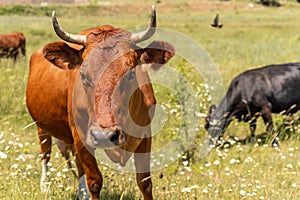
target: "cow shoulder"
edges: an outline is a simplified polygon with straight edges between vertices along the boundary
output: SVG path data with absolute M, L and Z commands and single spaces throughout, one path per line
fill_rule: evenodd
M 74 49 L 64 42 L 54 42 L 56 43 L 51 43 L 44 46 L 43 50 L 43 54 L 45 58 L 56 66 L 62 69 L 73 69 L 77 67 L 75 66 L 81 65 L 82 61 L 82 59 L 81 54 L 82 54 L 81 50 Z

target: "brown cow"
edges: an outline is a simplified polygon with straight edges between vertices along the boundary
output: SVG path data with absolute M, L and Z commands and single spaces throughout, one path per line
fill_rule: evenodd
M 5 34 L 0 34 L 0 58 L 12 58 L 15 63 L 19 55 L 20 50 L 22 54 L 24 57 L 26 54 L 26 40 L 24 34 L 20 32 L 13 32 L 15 33 Z
M 148 74 L 142 66 L 152 64 L 150 67 L 157 69 L 167 62 L 174 54 L 174 47 L 166 42 L 154 41 L 145 48 L 140 48 L 135 44 L 151 37 L 155 33 L 156 19 L 155 9 L 153 6 L 149 29 L 142 32 L 131 34 L 130 32 L 107 25 L 82 31 L 80 36 L 67 33 L 58 25 L 54 11 L 52 18 L 54 29 L 59 37 L 66 42 L 57 42 L 48 44 L 32 54 L 30 61 L 30 70 L 26 94 L 28 109 L 32 117 L 36 122 L 40 141 L 51 142 L 51 135 L 67 143 L 75 146 L 79 179 L 81 185 L 85 173 L 87 186 L 92 199 L 99 199 L 103 181 L 101 172 L 98 168 L 94 153 L 97 148 L 103 148 L 111 160 L 124 166 L 133 153 L 136 172 L 136 179 L 139 187 L 145 199 L 153 199 L 150 171 L 151 129 L 150 124 L 154 111 L 155 99 L 151 83 Z M 77 44 L 83 48 L 72 48 L 67 42 Z M 44 156 L 47 149 L 41 148 L 41 152 Z

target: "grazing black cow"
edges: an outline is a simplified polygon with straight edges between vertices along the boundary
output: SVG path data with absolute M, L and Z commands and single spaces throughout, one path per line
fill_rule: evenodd
M 280 113 L 286 111 L 285 114 L 295 113 L 300 107 L 300 63 L 286 63 L 288 64 L 271 65 L 251 70 L 245 71 L 233 79 L 224 98 L 221 101 L 218 107 L 210 109 L 210 113 L 206 118 L 206 123 L 205 127 L 208 131 L 208 135 L 205 142 L 203 153 L 207 154 L 214 146 L 219 137 L 222 136 L 228 126 L 233 119 L 237 119 L 241 121 L 249 121 L 250 123 L 251 135 L 253 138 L 256 127 L 256 121 L 259 116 L 262 117 L 267 127 L 267 131 L 272 130 L 273 125 L 271 113 Z M 272 144 L 278 144 L 275 139 Z

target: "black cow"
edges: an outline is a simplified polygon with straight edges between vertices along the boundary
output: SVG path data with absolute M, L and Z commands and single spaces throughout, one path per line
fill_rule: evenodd
M 254 137 L 254 133 L 256 128 L 256 121 L 259 116 L 263 118 L 267 131 L 271 131 L 273 126 L 271 113 L 279 113 L 283 112 L 287 114 L 295 113 L 300 107 L 300 63 L 286 63 L 288 64 L 271 65 L 260 68 L 249 70 L 242 73 L 233 79 L 224 98 L 221 101 L 218 107 L 211 107 L 210 113 L 206 118 L 206 123 L 205 127 L 208 131 L 208 135 L 204 144 L 204 153 L 207 154 L 214 146 L 219 137 L 222 136 L 228 126 L 233 119 L 237 119 L 241 121 L 250 121 L 251 136 Z M 272 144 L 278 144 L 275 139 Z

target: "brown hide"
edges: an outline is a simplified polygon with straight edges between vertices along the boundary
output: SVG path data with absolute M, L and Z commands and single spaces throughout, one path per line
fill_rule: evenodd
M 0 59 L 1 57 L 8 58 L 13 58 L 15 62 L 16 60 L 19 55 L 19 51 L 21 52 L 24 57 L 26 54 L 26 40 L 24 34 L 20 32 L 14 32 L 16 33 L 4 34 L 0 34 Z
M 66 63 L 66 59 L 58 65 L 54 65 L 44 58 L 52 58 L 49 60 L 58 63 L 55 61 L 62 61 L 62 58 L 53 59 L 51 55 L 52 51 L 48 54 L 43 52 L 52 48 L 59 52 L 67 45 L 62 42 L 58 42 L 47 45 L 42 49 L 40 49 L 33 53 L 30 60 L 30 70 L 27 87 L 26 96 L 28 110 L 36 124 L 48 134 L 60 139 L 68 143 L 73 143 L 73 140 L 69 124 L 67 103 L 68 97 L 69 76 L 76 72 L 75 63 L 72 63 L 72 59 Z M 68 70 L 66 70 L 70 66 L 72 67 Z
M 81 165 L 86 175 L 87 185 L 93 199 L 99 199 L 99 195 L 102 185 L 102 175 L 97 166 L 97 162 L 93 156 L 94 149 L 102 147 L 87 142 L 90 137 L 90 129 L 96 126 L 97 130 L 114 131 L 119 129 L 121 135 L 127 139 L 117 144 L 115 148 L 106 149 L 107 155 L 115 162 L 125 165 L 128 159 L 132 153 L 145 153 L 145 156 L 135 155 L 135 164 L 137 171 L 137 181 L 140 189 L 145 199 L 152 199 L 150 171 L 151 130 L 149 125 L 154 112 L 152 106 L 156 103 L 153 91 L 147 72 L 143 72 L 139 66 L 145 63 L 157 63 L 154 68 L 157 69 L 174 55 L 174 48 L 169 44 L 162 42 L 154 42 L 145 49 L 141 49 L 130 42 L 131 33 L 111 26 L 104 26 L 86 30 L 81 33 L 87 36 L 87 42 L 83 48 L 79 45 L 72 46 L 64 42 L 56 42 L 47 45 L 33 53 L 30 60 L 30 70 L 26 94 L 28 110 L 41 131 L 47 134 L 60 139 L 67 143 L 74 144 Z M 121 86 L 126 83 L 128 75 L 131 70 L 135 70 L 135 77 L 124 90 Z M 142 133 L 136 131 L 135 127 L 129 124 L 135 124 L 144 127 Z M 158 51 L 154 48 L 165 48 L 165 45 L 169 48 Z M 133 123 L 128 122 L 128 116 L 131 116 Z M 127 106 L 121 102 L 130 102 Z M 133 87 L 133 92 L 129 91 Z
M 40 136 L 39 136 L 41 148 L 41 152 L 42 159 L 46 158 L 48 163 L 50 157 L 52 144 L 51 135 L 55 136 L 58 134 L 57 138 L 68 137 L 64 141 L 68 143 L 72 143 L 73 139 L 71 135 L 71 131 L 69 127 L 69 122 L 67 108 L 67 101 L 69 82 L 69 76 L 76 72 L 76 67 L 79 67 L 82 61 L 81 56 L 81 50 L 84 46 L 62 42 L 54 42 L 46 45 L 32 54 L 30 61 L 30 70 L 26 94 L 27 98 L 26 99 L 29 112 L 37 124 Z M 73 148 L 68 145 L 62 144 L 64 140 L 60 140 L 60 145 L 57 145 L 64 157 L 65 155 L 66 146 L 67 148 L 74 152 Z M 83 35 L 93 31 L 93 29 L 89 29 L 79 32 Z M 46 89 L 49 87 L 50 91 L 46 93 L 39 92 Z M 54 82 L 57 88 L 51 88 Z M 70 71 L 66 71 L 66 69 L 70 69 Z M 40 125 L 43 129 L 39 129 Z M 59 103 L 58 105 L 54 103 L 53 102 Z M 49 119 L 49 122 L 44 121 Z M 65 77 L 64 80 L 60 78 Z M 45 98 L 46 95 L 49 99 Z

